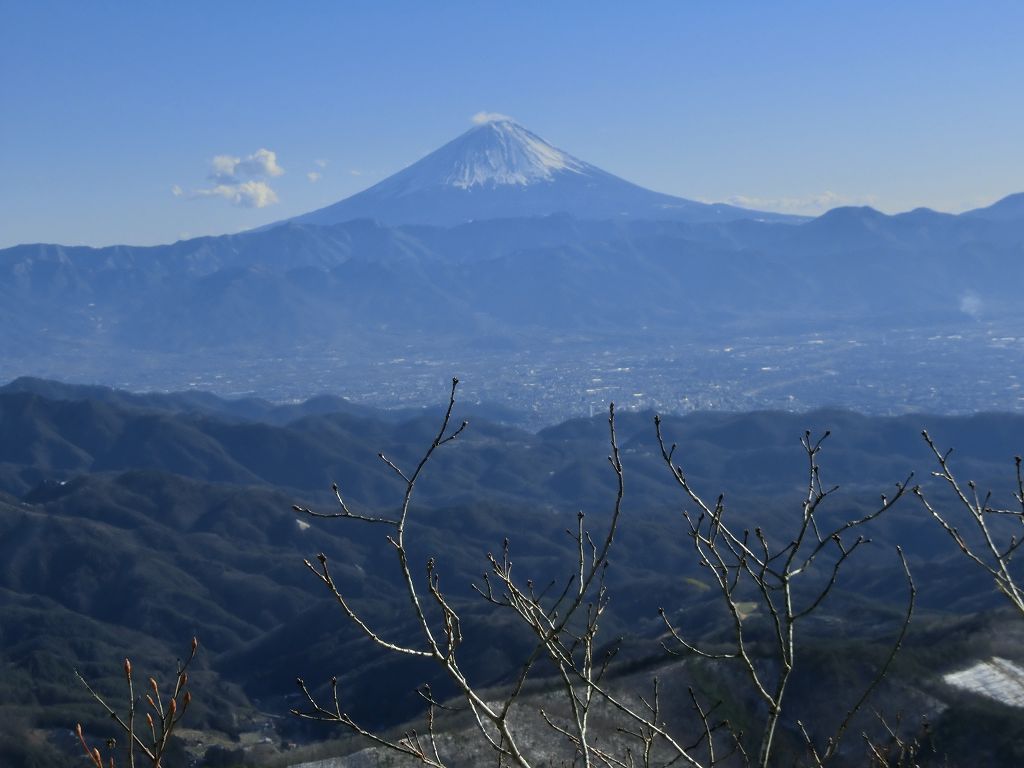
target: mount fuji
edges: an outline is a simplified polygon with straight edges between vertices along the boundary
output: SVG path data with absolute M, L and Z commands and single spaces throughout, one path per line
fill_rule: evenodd
M 743 219 L 799 222 L 802 218 L 761 212 L 723 204 L 707 204 L 647 190 L 566 153 L 510 119 L 499 119 L 480 124 L 408 167 L 373 186 L 335 204 L 288 220 L 302 224 L 332 225 L 359 218 L 371 218 L 387 225 L 418 225 L 453 226 L 472 221 L 568 214 L 580 219 L 637 219 L 682 221 L 696 223 L 733 221 Z

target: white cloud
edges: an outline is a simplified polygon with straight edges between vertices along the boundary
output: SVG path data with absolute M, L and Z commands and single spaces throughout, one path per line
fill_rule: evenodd
M 222 197 L 237 206 L 249 208 L 262 208 L 278 202 L 278 198 L 275 192 L 264 180 L 250 180 L 234 184 L 220 184 L 208 189 L 201 189 L 192 193 L 192 197 Z
M 746 208 L 765 210 L 796 214 L 817 215 L 836 207 L 852 205 L 876 205 L 877 199 L 873 196 L 846 196 L 827 190 L 821 193 L 800 197 L 789 197 L 769 198 L 741 195 L 733 196 L 725 201 L 730 204 Z
M 211 162 L 211 171 L 210 178 L 216 181 L 228 181 L 240 178 L 269 177 L 278 177 L 285 173 L 284 169 L 278 165 L 276 152 L 265 148 L 261 148 L 244 158 L 227 155 L 216 155 Z
M 311 183 L 315 183 L 322 177 L 321 173 L 315 171 L 311 171 L 306 174 L 308 179 Z
M 479 125 L 484 123 L 514 119 L 506 115 L 495 112 L 479 111 L 471 117 L 471 121 L 475 124 Z
M 277 195 L 268 182 L 269 178 L 281 177 L 286 171 L 278 164 L 276 152 L 265 148 L 261 148 L 244 158 L 226 154 L 214 156 L 210 162 L 211 171 L 208 177 L 214 183 L 212 187 L 198 189 L 190 193 L 190 198 L 222 198 L 237 206 L 251 208 L 262 208 L 278 202 Z M 172 194 L 179 196 L 184 193 L 179 186 L 172 187 Z
M 182 188 L 179 184 L 174 184 L 171 188 L 171 192 L 173 196 L 178 197 L 182 196 L 184 193 Z
M 363 171 L 362 171 L 358 169 L 352 169 L 349 171 L 350 175 L 358 177 L 359 176 L 363 175 Z
M 211 170 L 210 177 L 215 179 L 222 178 L 230 178 L 234 177 L 235 169 L 241 161 L 240 158 L 227 155 L 216 155 L 211 162 Z
M 326 159 L 315 159 L 314 164 L 321 168 L 326 168 L 329 161 Z
M 276 177 L 283 175 L 286 171 L 277 164 L 276 153 L 265 148 L 261 148 L 240 163 L 235 173 L 242 175 L 256 176 L 261 175 Z

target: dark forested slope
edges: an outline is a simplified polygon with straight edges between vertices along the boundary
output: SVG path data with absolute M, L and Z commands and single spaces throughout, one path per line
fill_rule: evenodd
M 377 452 L 407 466 L 429 444 L 439 420 L 433 411 L 398 418 L 352 408 L 330 413 L 325 401 L 307 407 L 233 403 L 206 396 L 138 396 L 24 380 L 0 392 L 0 661 L 4 668 L 0 710 L 28 728 L 65 724 L 87 707 L 71 676 L 72 665 L 111 681 L 119 656 L 130 655 L 153 665 L 174 658 L 194 633 L 204 641 L 200 677 L 209 706 L 196 713 L 195 725 L 237 734 L 257 711 L 284 712 L 296 673 L 318 681 L 338 673 L 370 722 L 384 723 L 415 711 L 408 680 L 437 674 L 424 668 L 388 665 L 353 631 L 303 566 L 301 560 L 325 551 L 349 594 L 374 621 L 399 638 L 411 630 L 396 591 L 391 552 L 380 529 L 343 520 L 304 520 L 290 510 L 293 502 L 332 511 L 331 482 L 338 482 L 356 509 L 390 512 L 399 500 L 400 486 Z M 469 590 L 507 535 L 519 567 L 540 583 L 564 577 L 571 540 L 564 534 L 581 508 L 596 531 L 608 517 L 615 481 L 607 466 L 607 419 L 573 420 L 535 434 L 474 419 L 462 437 L 438 453 L 419 486 L 409 536 L 417 563 L 434 556 L 454 599 L 462 606 L 467 629 L 466 666 L 479 681 L 496 681 L 511 667 L 526 637 Z M 821 459 L 825 480 L 844 486 L 825 511 L 830 520 L 862 513 L 912 471 L 925 480 L 932 465 L 919 433 L 926 426 L 943 446 L 957 446 L 960 472 L 1008 499 L 1024 416 L 869 418 L 843 410 L 807 413 L 696 414 L 663 421 L 694 484 L 711 498 L 725 490 L 728 513 L 783 540 L 796 518 L 807 466 L 798 441 L 804 429 L 833 430 Z M 657 455 L 651 413 L 621 413 L 616 422 L 627 482 L 623 522 L 608 575 L 612 601 L 605 631 L 637 638 L 626 657 L 638 661 L 658 652 L 658 606 L 686 607 L 696 633 L 717 632 L 705 575 L 696 568 L 680 516 L 683 500 Z M 933 623 L 1000 603 L 988 580 L 965 567 L 942 532 L 909 500 L 876 522 L 869 547 L 840 587 L 866 628 L 892 619 L 902 595 L 893 546 L 904 544 L 919 578 L 921 604 Z M 280 732 L 309 738 L 296 721 L 281 720 Z M 833 621 L 845 621 L 838 606 Z

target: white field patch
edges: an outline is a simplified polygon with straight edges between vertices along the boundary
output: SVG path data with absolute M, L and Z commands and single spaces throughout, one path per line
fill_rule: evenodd
M 943 680 L 951 686 L 983 695 L 1007 705 L 1024 708 L 1024 668 L 1008 660 L 997 657 L 979 662 L 968 668 L 957 672 L 944 675 Z

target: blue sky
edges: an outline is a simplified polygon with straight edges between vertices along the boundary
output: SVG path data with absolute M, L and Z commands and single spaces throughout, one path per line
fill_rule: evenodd
M 1024 189 L 1023 4 L 1007 2 L 729 2 L 441 2 L 56 2 L 0 0 L 0 247 L 23 242 L 148 244 L 245 229 L 329 204 L 382 179 L 470 127 L 470 117 L 483 109 L 508 114 L 567 152 L 644 186 L 685 197 L 812 213 L 840 204 L 869 204 L 891 213 L 921 205 L 958 212 Z

